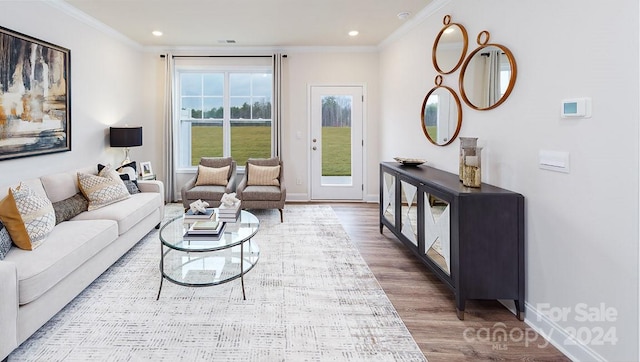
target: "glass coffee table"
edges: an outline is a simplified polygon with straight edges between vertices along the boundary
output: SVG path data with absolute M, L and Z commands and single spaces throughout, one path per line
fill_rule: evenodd
M 248 272 L 257 264 L 260 252 L 257 244 L 250 239 L 257 233 L 259 226 L 259 220 L 249 212 L 242 210 L 236 223 L 226 223 L 222 235 L 217 238 L 193 240 L 184 240 L 183 236 L 190 225 L 184 223 L 183 216 L 176 217 L 160 228 L 161 254 L 160 266 L 161 278 L 157 299 L 159 299 L 164 279 L 179 285 L 191 287 L 202 287 L 218 285 L 240 278 L 242 287 L 243 299 L 247 300 L 244 285 L 244 275 Z

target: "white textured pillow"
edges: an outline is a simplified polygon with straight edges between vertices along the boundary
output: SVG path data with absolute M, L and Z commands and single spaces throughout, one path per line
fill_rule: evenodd
M 228 182 L 228 175 L 230 166 L 226 166 L 217 168 L 198 165 L 198 174 L 195 186 L 208 185 L 215 185 L 226 186 Z
M 15 244 L 20 248 L 26 250 L 32 250 L 40 246 L 45 239 L 50 233 L 55 225 L 55 213 L 51 202 L 47 197 L 40 195 L 24 184 L 20 184 L 18 187 L 9 189 L 9 194 L 0 203 L 0 217 Z
M 248 176 L 247 185 L 274 186 L 279 186 L 280 184 L 278 177 L 280 173 L 280 165 L 274 166 L 261 166 L 248 163 Z
M 109 177 L 98 176 L 82 173 L 78 173 L 78 182 L 80 189 L 85 197 L 89 200 L 88 210 L 90 211 L 95 210 L 122 200 L 129 198 L 130 196 L 127 188 L 117 174 L 116 175 L 117 179 Z

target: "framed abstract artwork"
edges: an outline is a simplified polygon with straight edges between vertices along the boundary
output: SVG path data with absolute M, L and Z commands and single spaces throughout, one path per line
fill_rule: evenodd
M 5 28 L 0 27 L 0 160 L 38 155 L 71 150 L 70 63 L 70 50 Z

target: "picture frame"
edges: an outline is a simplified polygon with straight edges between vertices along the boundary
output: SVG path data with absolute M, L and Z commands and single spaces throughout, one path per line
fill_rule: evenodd
M 10 159 L 60 152 L 71 151 L 71 57 L 68 49 L 0 26 L 0 161 Z
M 153 175 L 153 171 L 152 169 L 151 162 L 147 161 L 143 162 L 140 162 L 140 172 L 142 177 L 145 177 Z

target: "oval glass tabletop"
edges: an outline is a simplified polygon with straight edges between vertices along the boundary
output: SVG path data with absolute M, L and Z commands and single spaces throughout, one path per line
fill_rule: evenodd
M 230 248 L 250 239 L 257 233 L 259 226 L 259 221 L 256 216 L 246 211 L 242 210 L 236 222 L 234 223 L 226 223 L 221 236 L 208 238 L 199 236 L 197 239 L 185 240 L 184 236 L 190 225 L 184 223 L 184 216 L 179 216 L 171 220 L 161 228 L 159 233 L 162 244 L 174 250 L 198 252 L 204 252 L 221 250 Z

